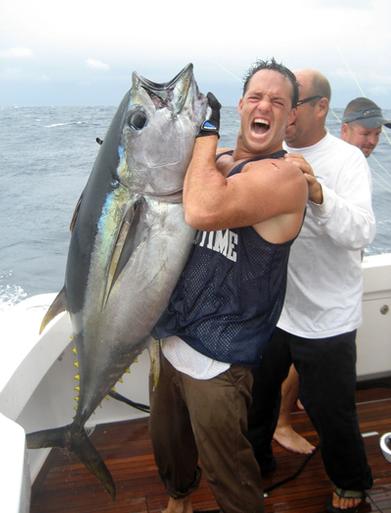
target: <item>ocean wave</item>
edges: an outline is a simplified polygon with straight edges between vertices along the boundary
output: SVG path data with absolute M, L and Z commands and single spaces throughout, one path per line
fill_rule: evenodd
M 13 306 L 19 303 L 25 299 L 28 295 L 26 291 L 21 286 L 7 283 L 13 275 L 13 270 L 7 270 L 7 271 L 0 273 L 0 312 L 4 313 L 4 312 L 8 310 Z
M 5 313 L 11 308 L 22 301 L 27 298 L 27 293 L 21 286 L 15 285 L 7 285 L 3 286 L 0 286 L 0 313 Z
M 95 141 L 98 135 L 103 140 L 117 108 L 111 106 L 59 107 L 43 107 L 14 107 L 0 108 L 0 140 L 2 144 L 1 161 L 3 173 L 1 206 L 4 220 L 0 227 L 0 310 L 19 303 L 33 295 L 59 289 L 62 283 L 69 243 L 68 224 L 76 202 L 85 184 L 99 149 Z M 391 218 L 389 205 L 391 201 L 391 158 L 390 145 L 382 133 L 374 155 L 381 165 L 372 159 L 374 194 L 373 202 L 377 223 L 377 235 L 368 252 L 373 254 L 391 251 Z M 239 121 L 236 108 L 222 108 L 221 146 L 229 147 L 235 144 Z M 340 123 L 330 117 L 327 128 L 335 135 L 339 135 Z M 391 118 L 391 110 L 383 112 L 386 117 Z M 13 268 L 12 276 L 6 272 Z
M 66 126 L 72 126 L 76 125 L 78 126 L 85 125 L 89 125 L 89 123 L 85 121 L 69 121 L 71 122 L 55 123 L 48 125 L 44 125 L 45 128 L 54 128 Z

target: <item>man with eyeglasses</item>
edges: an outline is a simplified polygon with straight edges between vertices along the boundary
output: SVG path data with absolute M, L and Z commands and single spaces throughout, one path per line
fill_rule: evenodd
M 391 121 L 384 118 L 381 110 L 376 103 L 369 99 L 364 97 L 359 97 L 350 101 L 344 110 L 341 128 L 341 138 L 345 141 L 359 148 L 367 158 L 369 157 L 378 144 L 383 125 L 391 129 Z M 296 453 L 309 454 L 314 450 L 314 446 L 307 440 L 293 429 L 291 422 L 291 413 L 295 407 L 298 396 L 299 384 L 299 380 L 296 369 L 292 365 L 288 375 L 282 386 L 280 412 L 273 438 L 286 449 Z M 311 97 L 311 96 L 299 101 L 299 106 L 321 98 L 319 96 Z
M 325 127 L 331 92 L 327 79 L 316 70 L 303 70 L 296 73 L 300 94 L 294 122 L 288 127 L 285 138 L 286 160 L 301 166 L 309 186 L 309 199 L 306 217 L 301 233 L 292 248 L 289 262 L 287 291 L 283 310 L 271 342 L 264 353 L 260 368 L 254 373 L 253 404 L 249 420 L 249 437 L 260 465 L 264 471 L 272 470 L 275 463 L 272 453 L 271 442 L 278 415 L 281 386 L 293 362 L 299 375 L 299 392 L 300 398 L 319 435 L 321 452 L 326 471 L 334 485 L 334 492 L 327 508 L 328 512 L 354 511 L 364 502 L 365 490 L 372 486 L 372 478 L 359 428 L 355 403 L 355 391 L 356 331 L 361 321 L 362 278 L 361 263 L 361 250 L 374 239 L 375 221 L 371 203 L 369 166 L 360 150 L 330 134 Z
M 341 129 L 341 138 L 347 142 L 356 146 L 364 153 L 365 157 L 369 157 L 378 144 L 383 125 L 391 129 L 391 121 L 384 119 L 381 109 L 374 102 L 367 98 L 363 97 L 358 97 L 349 102 L 344 111 Z

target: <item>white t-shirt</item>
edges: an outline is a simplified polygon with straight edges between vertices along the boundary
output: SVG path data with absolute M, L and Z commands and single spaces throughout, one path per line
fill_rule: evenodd
M 361 252 L 375 237 L 375 219 L 371 202 L 371 181 L 370 172 L 366 159 L 359 149 L 328 133 L 325 137 L 313 146 L 302 148 L 283 147 L 290 153 L 301 153 L 309 163 L 322 186 L 323 194 L 323 202 L 320 206 L 309 201 L 304 223 L 299 236 L 292 246 L 289 260 L 287 289 L 284 306 L 278 324 L 280 328 L 290 333 L 306 338 L 321 338 L 333 336 L 354 330 L 360 325 L 362 316 L 361 309 L 363 282 L 361 266 Z

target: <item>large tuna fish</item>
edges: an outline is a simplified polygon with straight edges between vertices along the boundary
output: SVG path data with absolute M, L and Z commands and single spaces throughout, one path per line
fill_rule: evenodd
M 131 87 L 119 107 L 104 140 L 74 216 L 64 287 L 45 316 L 43 326 L 62 310 L 68 310 L 72 321 L 73 335 L 78 355 L 80 388 L 77 410 L 72 424 L 64 427 L 28 434 L 28 448 L 60 446 L 71 449 L 102 482 L 109 493 L 114 497 L 115 489 L 111 475 L 87 436 L 84 427 L 85 422 L 140 352 L 145 348 L 150 332 L 168 303 L 170 295 L 185 264 L 194 236 L 193 230 L 184 223 L 181 195 L 185 172 L 190 159 L 197 129 L 206 115 L 207 100 L 198 90 L 190 63 L 169 83 L 157 84 L 145 79 L 134 73 Z

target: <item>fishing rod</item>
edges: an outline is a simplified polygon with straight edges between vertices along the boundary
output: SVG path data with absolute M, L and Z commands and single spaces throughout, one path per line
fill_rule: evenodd
M 352 70 L 343 56 L 340 47 L 336 44 L 335 43 L 335 47 L 339 55 L 342 62 L 351 76 L 356 85 L 357 85 L 358 89 L 363 97 L 367 97 L 357 78 L 355 74 Z M 391 144 L 391 140 L 388 134 L 384 128 L 384 125 L 382 128 L 382 132 L 385 137 L 385 138 L 390 146 Z
M 375 155 L 371 154 L 369 158 L 376 162 L 377 166 L 388 176 L 389 180 L 382 175 L 376 170 L 372 169 L 373 172 L 376 173 L 376 177 L 377 181 L 386 192 L 391 192 L 391 172 L 379 161 Z M 351 68 L 346 60 L 343 56 L 340 47 L 335 43 L 335 48 L 343 64 L 363 97 L 367 97 L 363 89 L 360 84 L 356 75 Z M 390 137 L 384 127 L 382 125 L 381 131 L 389 145 L 391 145 L 391 141 Z M 342 123 L 341 119 L 338 116 L 333 109 L 329 108 L 338 122 Z

